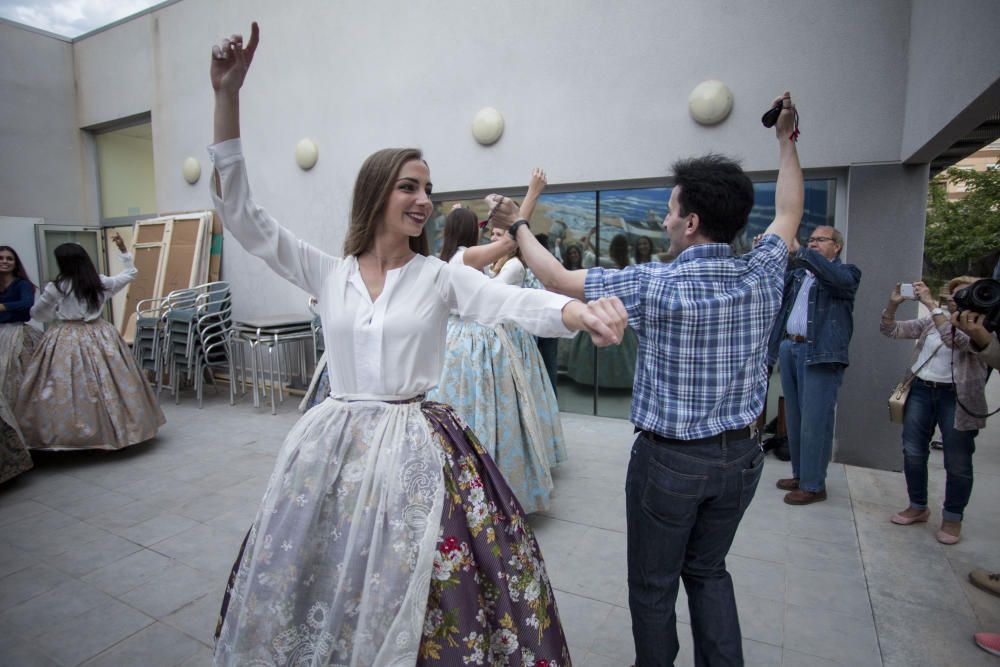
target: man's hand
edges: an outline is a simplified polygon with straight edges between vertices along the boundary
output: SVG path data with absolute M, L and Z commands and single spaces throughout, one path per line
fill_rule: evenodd
M 579 314 L 580 331 L 588 331 L 595 347 L 605 347 L 611 345 L 616 345 L 621 342 L 628 318 L 624 305 L 616 296 L 592 301 L 585 305 L 581 303 L 582 309 Z
M 490 225 L 496 228 L 506 230 L 518 219 L 519 209 L 513 200 L 498 194 L 490 194 L 485 199 L 490 209 L 488 221 Z
M 798 240 L 797 236 L 793 237 L 789 245 L 789 254 L 795 254 L 799 252 L 801 248 L 801 246 Z
M 986 348 L 991 342 L 993 335 L 985 328 L 984 323 L 986 315 L 967 310 L 952 313 L 952 324 L 971 338 L 980 349 Z
M 234 34 L 224 40 L 218 45 L 213 46 L 211 68 L 210 72 L 213 89 L 218 93 L 225 93 L 236 94 L 242 86 L 259 42 L 259 28 L 257 22 L 252 22 L 250 39 L 244 49 L 242 34 Z
M 795 107 L 790 98 L 790 93 L 786 91 L 782 96 L 775 99 L 772 104 L 772 107 L 778 106 L 781 102 L 782 108 L 775 126 L 776 135 L 779 141 L 791 140 L 792 136 L 795 131 Z

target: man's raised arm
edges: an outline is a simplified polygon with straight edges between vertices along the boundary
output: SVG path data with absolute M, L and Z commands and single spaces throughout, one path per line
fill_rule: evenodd
M 793 135 L 796 131 L 795 108 L 787 91 L 783 96 L 773 101 L 776 106 L 780 100 L 783 107 L 775 127 L 779 145 L 780 157 L 779 170 L 775 195 L 776 213 L 773 221 L 766 230 L 765 234 L 775 234 L 781 237 L 789 248 L 793 246 L 804 211 L 804 180 Z

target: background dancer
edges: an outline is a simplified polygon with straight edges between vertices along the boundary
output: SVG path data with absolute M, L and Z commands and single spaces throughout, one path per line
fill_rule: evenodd
M 3 245 L 0 249 L 0 391 L 10 407 L 15 404 L 25 368 L 42 336 L 41 332 L 27 324 L 31 318 L 30 311 L 34 303 L 36 287 L 31 281 L 17 253 L 12 247 Z
M 215 658 L 216 665 L 278 664 L 461 665 L 463 657 L 519 665 L 544 661 L 569 664 L 568 651 L 538 548 L 518 502 L 475 437 L 448 406 L 423 400 L 425 392 L 440 380 L 449 311 L 490 324 L 510 317 L 539 333 L 558 335 L 585 328 L 601 343 L 617 343 L 624 326 L 624 310 L 616 298 L 587 305 L 538 290 L 520 290 L 492 282 L 473 269 L 426 256 L 426 223 L 431 213 L 429 169 L 417 149 L 384 149 L 368 157 L 358 174 L 343 257 L 332 256 L 295 237 L 253 202 L 239 136 L 239 93 L 260 38 L 256 23 L 247 46 L 237 34 L 213 48 L 211 79 L 215 91 L 214 202 L 230 234 L 282 276 L 318 299 L 330 368 L 331 397 L 304 415 L 283 442 L 269 486 L 237 562 L 224 605 Z
M 85 449 L 119 449 L 153 438 L 165 419 L 154 395 L 128 347 L 115 328 L 101 317 L 105 303 L 135 278 L 137 272 L 120 236 L 116 234 L 112 239 L 120 251 L 125 270 L 112 277 L 99 275 L 91 259 L 79 244 L 63 243 L 53 251 L 60 272 L 54 281 L 46 285 L 30 314 L 35 320 L 54 323 L 46 332 L 25 373 L 15 411 L 26 442 L 31 449 L 62 450 Z
M 547 509 L 553 485 L 551 471 L 555 456 L 555 439 L 551 423 L 558 423 L 558 407 L 547 401 L 541 379 L 531 375 L 526 367 L 520 341 L 515 344 L 507 325 L 489 326 L 461 318 L 454 311 L 449 318 L 443 370 L 439 384 L 428 393 L 428 399 L 448 403 L 466 421 L 495 462 L 525 510 L 531 512 Z M 488 245 L 478 246 L 479 228 L 475 215 L 467 209 L 454 209 L 445 221 L 441 260 L 457 266 L 470 266 L 478 270 L 502 256 L 510 257 L 514 248 L 513 240 L 505 232 Z M 558 445 L 564 450 L 560 429 L 558 433 Z M 551 412 L 543 416 L 538 413 L 543 408 Z

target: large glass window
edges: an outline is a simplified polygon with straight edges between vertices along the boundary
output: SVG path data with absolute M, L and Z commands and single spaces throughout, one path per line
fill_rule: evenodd
M 94 135 L 96 147 L 100 188 L 101 217 L 104 222 L 157 214 L 155 187 L 152 133 L 150 121 L 128 127 L 99 132 Z
M 650 261 L 667 261 L 668 241 L 662 228 L 671 192 L 671 187 L 597 190 L 544 194 L 540 198 L 531 222 L 535 234 L 545 234 L 550 251 L 568 268 L 574 269 L 594 267 L 619 268 Z M 632 387 L 637 360 L 638 338 L 629 328 L 620 347 L 595 349 L 586 333 L 559 340 L 557 393 L 560 409 L 564 411 L 620 418 L 629 418 Z M 818 179 L 805 182 L 805 211 L 799 234 L 800 241 L 805 240 L 817 226 L 834 226 L 836 179 Z M 755 204 L 746 227 L 731 245 L 737 255 L 749 252 L 753 237 L 767 229 L 775 214 L 775 182 L 754 183 Z M 487 215 L 487 206 L 479 199 L 447 199 L 439 201 L 429 227 L 432 252 L 436 254 L 440 248 L 444 217 L 456 202 L 472 208 L 482 221 Z

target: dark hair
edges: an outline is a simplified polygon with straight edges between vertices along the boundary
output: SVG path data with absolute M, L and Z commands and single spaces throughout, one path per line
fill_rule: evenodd
M 451 211 L 445 219 L 442 248 L 439 257 L 447 263 L 455 254 L 460 246 L 469 247 L 477 245 L 479 241 L 479 228 L 477 216 L 468 208 L 458 208 Z
M 619 233 L 612 238 L 609 244 L 608 251 L 608 255 L 618 268 L 623 268 L 629 264 L 628 252 L 629 248 L 627 239 L 624 234 Z
M 546 250 L 550 250 L 550 246 L 548 234 L 544 233 L 539 233 L 534 235 L 536 239 Z
M 396 180 L 403 165 L 412 160 L 422 160 L 422 152 L 417 148 L 390 149 L 378 150 L 368 157 L 362 165 L 357 176 L 354 189 L 350 223 L 344 243 L 344 256 L 358 256 L 371 247 L 376 233 L 376 222 L 383 211 L 395 185 Z M 429 255 L 426 225 L 420 235 L 409 239 L 409 248 L 420 255 Z
M 31 285 L 34 290 L 36 286 L 30 279 L 23 264 L 14 248 L 6 245 L 0 245 L 0 252 L 5 251 L 9 252 L 13 255 L 14 263 L 13 275 L 17 278 L 23 279 Z
M 672 165 L 676 186 L 680 187 L 677 198 L 680 205 L 680 215 L 685 216 L 693 213 L 699 216 L 699 232 L 716 243 L 731 243 L 746 224 L 754 202 L 753 184 L 736 162 L 719 154 L 709 154 L 702 157 L 680 160 Z
M 563 262 L 564 268 L 571 270 L 575 270 L 583 268 L 582 265 L 583 253 L 580 245 L 575 243 L 567 245 L 563 253 Z M 578 261 L 570 263 L 570 252 L 573 251 L 577 252 Z
M 59 270 L 54 282 L 58 289 L 65 294 L 73 293 L 77 299 L 86 303 L 91 311 L 101 307 L 101 299 L 106 290 L 90 257 L 81 245 L 74 243 L 65 243 L 55 247 L 54 254 Z M 68 283 L 68 291 L 64 291 L 62 287 L 63 282 Z
M 636 264 L 648 262 L 652 260 L 655 251 L 655 247 L 652 241 L 649 237 L 640 235 L 636 240 L 634 248 L 634 259 Z M 640 252 L 640 246 L 644 240 L 649 246 L 649 251 L 647 256 L 643 257 Z

